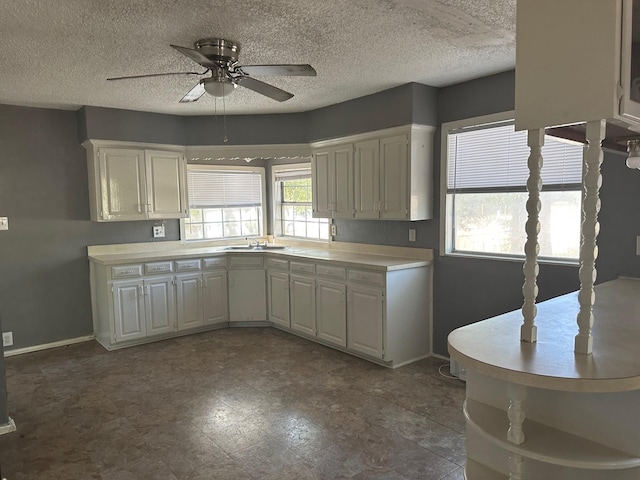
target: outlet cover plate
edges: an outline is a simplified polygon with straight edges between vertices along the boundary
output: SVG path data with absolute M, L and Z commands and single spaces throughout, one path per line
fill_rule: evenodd
M 331 225 L 330 230 L 331 232 L 331 236 L 336 236 L 337 234 L 337 229 L 336 225 Z
M 411 242 L 415 242 L 416 240 L 416 229 L 409 229 L 409 241 Z
M 12 346 L 13 344 L 13 336 L 12 332 L 3 332 L 2 335 L 3 346 L 7 347 L 8 346 Z
M 153 237 L 156 238 L 161 238 L 165 237 L 165 229 L 164 225 L 157 225 L 153 226 Z
M 0 230 L 8 230 L 8 217 L 0 217 Z

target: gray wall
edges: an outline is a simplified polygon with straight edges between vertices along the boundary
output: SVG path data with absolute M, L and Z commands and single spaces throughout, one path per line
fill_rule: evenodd
M 0 342 L 0 426 L 9 424 L 8 407 L 8 403 L 6 381 L 6 376 L 4 360 L 4 352 L 2 342 Z M 0 333 L 2 330 L 2 323 L 0 317 Z
M 0 233 L 0 313 L 5 331 L 13 331 L 16 349 L 90 334 L 92 330 L 86 245 L 153 241 L 150 222 L 93 223 L 89 221 L 86 157 L 79 141 L 89 138 L 176 144 L 209 144 L 222 143 L 213 117 L 184 117 L 90 107 L 73 112 L 0 105 L 0 144 L 4 156 L 0 160 L 0 216 L 9 216 L 10 231 Z M 442 89 L 413 84 L 314 111 L 290 115 L 229 116 L 227 127 L 230 144 L 295 143 L 355 133 L 413 122 L 434 125 L 447 121 L 513 109 L 514 79 L 513 71 Z M 521 307 L 522 264 L 511 262 L 435 256 L 434 305 L 435 352 L 446 355 L 446 337 L 453 328 Z M 599 271 L 599 282 L 621 275 L 640 276 L 640 263 L 635 255 L 635 236 L 640 234 L 639 214 L 634 206 L 640 204 L 640 172 L 627 170 L 619 156 L 607 153 L 603 167 L 603 175 Z M 439 135 L 436 131 L 434 173 L 435 219 L 422 222 L 337 221 L 337 240 L 439 249 Z M 578 289 L 577 267 L 542 265 L 540 276 L 540 300 Z M 166 221 L 167 240 L 179 239 L 179 221 Z M 408 243 L 408 228 L 417 228 L 417 243 Z
M 77 137 L 78 122 L 75 112 L 0 105 L 0 145 L 2 152 L 0 163 L 0 215 L 9 217 L 9 231 L 0 231 L 0 311 L 4 331 L 13 331 L 15 348 L 42 344 L 92 334 L 92 328 L 86 250 L 87 245 L 153 241 L 151 228 L 154 222 L 132 222 L 98 223 L 89 221 L 89 208 L 86 154 Z M 166 221 L 166 240 L 179 240 L 178 221 Z
M 438 128 L 434 144 L 434 184 L 435 216 L 433 220 L 418 222 L 395 222 L 340 220 L 336 222 L 338 232 L 337 239 L 343 241 L 432 248 L 436 250 L 434 273 L 434 349 L 437 354 L 447 355 L 447 336 L 455 328 L 522 307 L 522 262 L 439 256 L 439 226 L 440 132 Z M 640 212 L 636 207 L 640 202 L 640 171 L 631 171 L 624 166 L 624 156 L 613 152 L 606 152 L 602 168 L 603 184 L 601 191 L 602 207 L 600 214 L 601 232 L 599 237 L 598 282 L 607 281 L 622 275 L 640 277 L 640 257 L 635 256 L 635 239 L 640 233 Z M 514 109 L 514 72 L 506 72 L 438 90 L 438 119 L 440 123 L 510 110 Z M 578 267 L 542 264 L 538 280 L 540 301 L 579 289 Z M 417 228 L 417 243 L 408 243 L 408 228 Z

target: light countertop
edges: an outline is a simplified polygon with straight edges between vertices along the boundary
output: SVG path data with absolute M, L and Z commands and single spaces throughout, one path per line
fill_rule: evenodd
M 595 286 L 594 325 L 592 330 L 593 340 L 593 355 L 574 354 L 574 339 L 578 329 L 576 319 L 579 307 L 576 291 L 538 304 L 538 311 L 535 323 L 538 327 L 538 342 L 530 343 L 520 341 L 521 311 L 517 310 L 454 330 L 448 337 L 450 355 L 468 369 L 514 383 L 556 390 L 583 392 L 609 392 L 635 390 L 640 389 L 640 279 L 622 278 Z
M 114 265 L 118 264 L 207 257 L 221 255 L 261 255 L 279 257 L 290 257 L 302 260 L 339 262 L 346 266 L 361 267 L 385 271 L 389 271 L 420 267 L 433 264 L 431 260 L 381 254 L 340 251 L 317 248 L 311 248 L 292 246 L 282 250 L 226 250 L 225 246 L 215 247 L 190 247 L 159 250 L 111 253 L 89 253 L 89 260 L 102 265 Z

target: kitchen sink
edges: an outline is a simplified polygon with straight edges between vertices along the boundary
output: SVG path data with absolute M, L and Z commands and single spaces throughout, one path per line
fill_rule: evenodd
M 246 245 L 235 245 L 231 246 L 224 247 L 224 250 L 246 251 L 257 250 L 283 250 L 289 247 L 282 245 L 261 245 L 257 246 L 253 245 L 250 246 Z

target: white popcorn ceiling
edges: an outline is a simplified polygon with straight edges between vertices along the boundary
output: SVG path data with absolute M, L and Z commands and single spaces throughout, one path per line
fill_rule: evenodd
M 107 77 L 178 71 L 199 71 L 201 67 L 168 46 L 174 44 L 193 48 L 193 41 L 213 36 L 233 40 L 241 45 L 239 64 L 310 63 L 318 71 L 318 77 L 257 77 L 296 95 L 282 104 L 239 86 L 226 100 L 226 114 L 286 113 L 312 110 L 413 82 L 439 87 L 511 69 L 515 64 L 515 0 L 81 0 L 0 0 L 0 103 L 76 110 L 85 105 L 184 115 L 206 115 L 214 113 L 214 98 L 206 95 L 191 105 L 177 102 L 199 79 L 195 76 L 173 76 L 106 82 Z M 218 113 L 222 112 L 222 100 L 217 100 Z

